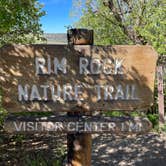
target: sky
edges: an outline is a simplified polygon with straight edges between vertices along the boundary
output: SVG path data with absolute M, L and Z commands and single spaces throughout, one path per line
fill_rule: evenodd
M 40 3 L 44 4 L 44 6 L 43 10 L 46 11 L 46 15 L 41 18 L 42 29 L 44 30 L 44 33 L 66 33 L 67 29 L 65 26 L 73 25 L 71 24 L 74 22 L 74 18 L 70 17 L 70 14 L 72 6 L 72 0 L 39 0 Z

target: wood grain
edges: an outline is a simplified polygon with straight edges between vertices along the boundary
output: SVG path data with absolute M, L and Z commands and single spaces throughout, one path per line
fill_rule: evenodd
M 64 111 L 83 110 L 87 111 L 100 110 L 133 110 L 150 107 L 153 103 L 154 82 L 157 57 L 157 53 L 149 46 L 141 46 L 137 45 L 129 46 L 95 46 L 77 45 L 73 46 L 63 45 L 6 45 L 0 49 L 0 86 L 2 87 L 3 97 L 3 106 L 8 112 L 37 111 Z M 70 83 L 73 87 L 76 83 L 84 87 L 81 95 L 85 100 L 81 102 L 73 101 L 66 101 L 58 102 L 53 102 L 52 100 L 37 102 L 39 101 L 19 102 L 18 99 L 18 84 L 24 85 L 29 84 L 30 88 L 34 84 L 38 86 L 43 85 L 48 85 L 52 84 L 56 87 L 58 84 L 62 86 Z M 124 59 L 123 66 L 123 75 L 118 74 L 118 75 L 93 74 L 89 75 L 79 74 L 79 57 L 84 57 L 90 60 L 93 58 L 97 58 L 102 61 L 104 58 L 117 59 Z M 102 99 L 97 102 L 97 93 L 94 89 L 95 84 L 100 85 L 110 85 L 114 87 L 116 93 L 116 89 L 119 84 L 125 89 L 127 85 L 136 85 L 136 92 L 139 100 L 114 100 L 104 101 L 103 92 L 101 92 Z M 52 61 L 55 56 L 59 59 L 64 57 L 68 60 L 67 70 L 67 74 L 60 73 L 57 75 L 54 74 L 42 76 L 35 73 L 35 56 L 47 58 L 49 55 Z M 42 96 L 43 92 L 39 88 L 39 92 Z
M 133 117 L 116 117 L 86 116 L 75 116 L 71 117 L 61 116 L 51 116 L 47 117 L 35 116 L 16 116 L 12 115 L 14 116 L 10 116 L 5 120 L 4 127 L 5 130 L 10 133 L 16 132 L 25 133 L 23 132 L 35 133 L 46 132 L 67 133 L 78 133 L 76 134 L 83 133 L 106 133 L 121 134 L 125 134 L 138 133 L 136 134 L 144 133 L 148 132 L 151 128 L 152 126 L 150 122 L 147 118 Z M 33 123 L 33 128 L 32 126 Z

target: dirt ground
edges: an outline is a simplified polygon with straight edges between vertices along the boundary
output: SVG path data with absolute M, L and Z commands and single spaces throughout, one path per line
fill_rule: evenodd
M 121 137 L 110 135 L 100 135 L 94 136 L 93 143 L 92 162 L 92 166 L 145 166 L 166 166 L 166 140 L 165 136 L 161 134 L 149 133 L 148 134 L 136 136 L 136 135 L 125 137 L 127 136 L 121 136 Z
M 152 133 L 142 135 L 122 136 L 117 136 L 109 134 L 93 135 L 92 156 L 92 166 L 166 166 L 166 137 L 164 134 Z M 0 142 L 0 165 L 6 166 L 9 165 L 15 166 L 40 165 L 57 166 L 62 164 L 66 159 L 66 145 L 67 141 L 66 139 L 66 135 L 60 135 L 52 134 L 42 135 L 34 134 L 36 135 L 13 136 L 9 136 L 3 133 L 2 132 Z

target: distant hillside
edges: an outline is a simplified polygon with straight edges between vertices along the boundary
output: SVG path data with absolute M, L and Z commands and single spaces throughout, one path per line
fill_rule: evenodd
M 63 33 L 45 33 L 44 36 L 47 40 L 47 43 L 50 44 L 66 44 L 67 42 L 67 34 Z

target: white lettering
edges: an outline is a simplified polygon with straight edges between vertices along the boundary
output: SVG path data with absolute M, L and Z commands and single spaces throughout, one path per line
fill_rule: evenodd
M 95 85 L 95 87 L 97 90 L 97 101 L 100 101 L 101 99 L 101 85 Z
M 116 129 L 116 125 L 113 121 L 112 123 L 108 123 L 108 129 L 112 131 L 114 131 Z
M 45 67 L 46 63 L 46 60 L 44 58 L 40 57 L 36 57 L 35 59 L 36 71 L 37 76 L 39 74 L 44 74 L 42 75 L 47 74 L 49 73 L 46 71 L 46 65 Z
M 88 59 L 81 57 L 80 56 L 79 62 L 79 66 L 80 68 L 79 73 L 82 74 L 89 74 L 89 70 L 87 68 L 89 64 Z
M 103 73 L 107 75 L 112 74 L 113 73 L 111 65 L 112 65 L 112 61 L 111 60 L 107 58 L 107 60 L 106 58 L 103 62 Z
M 65 74 L 67 73 L 67 59 L 66 58 L 62 58 L 61 62 L 59 62 L 59 61 L 55 56 L 54 61 L 54 73 L 57 74 L 58 74 L 58 70 L 62 71 L 64 75 Z
M 75 122 L 69 122 L 67 126 L 67 129 L 70 131 L 75 131 Z
M 115 100 L 122 99 L 120 100 L 124 100 L 124 94 L 123 90 L 122 85 L 118 85 L 117 87 L 117 91 L 115 96 Z
M 43 94 L 44 94 L 43 98 L 46 102 L 48 99 L 48 95 L 47 91 L 49 87 L 48 85 L 42 85 L 39 87 L 43 88 Z
M 65 101 L 67 100 L 72 101 L 73 100 L 72 95 L 72 86 L 70 85 L 64 85 L 63 88 L 63 97 Z
M 38 100 L 42 100 L 41 99 L 38 89 L 36 85 L 33 85 L 32 88 L 30 96 L 30 101 Z
M 64 127 L 63 128 L 63 123 L 61 122 L 55 122 L 54 127 L 54 131 L 63 131 Z
M 104 90 L 105 88 L 104 95 L 104 99 L 105 101 L 108 100 L 108 96 L 111 101 L 113 98 L 112 94 L 114 91 L 114 87 L 112 86 L 105 86 Z
M 86 121 L 85 123 L 84 127 L 84 131 L 90 131 L 91 133 L 92 129 L 92 123 L 89 123 L 89 125 Z
M 129 91 L 130 89 L 129 85 L 126 85 L 126 93 L 125 97 L 126 95 L 126 100 L 129 100 L 130 99 L 130 95 Z
M 83 87 L 80 85 L 75 85 L 75 100 L 78 101 L 83 101 L 85 99 L 81 98 L 80 99 L 80 95 L 82 94 L 81 88 Z
M 28 85 L 25 85 L 24 89 L 22 86 L 23 85 L 18 85 L 18 90 L 19 98 L 18 96 L 19 101 L 26 100 L 24 101 L 28 101 Z
M 27 131 L 34 131 L 34 122 L 27 122 Z
M 137 86 L 133 85 L 131 87 L 132 91 L 131 89 L 131 99 L 134 100 L 138 100 L 138 98 L 136 92 L 136 87 Z
M 21 131 L 21 129 L 23 126 L 23 122 L 20 122 L 18 126 L 16 122 L 13 122 L 13 123 L 15 127 L 16 131 Z
M 114 72 L 115 75 L 119 74 L 123 74 L 122 65 L 123 59 L 119 60 L 120 59 L 115 59 L 115 65 L 114 63 L 115 67 Z
M 92 59 L 90 65 L 90 69 L 92 74 L 100 74 L 101 72 L 101 64 L 99 59 Z
M 61 90 L 62 92 L 60 85 L 57 85 L 57 92 L 55 95 L 55 88 L 52 84 L 50 87 L 51 91 L 52 100 L 55 102 L 59 100 L 60 100 L 61 94 Z

